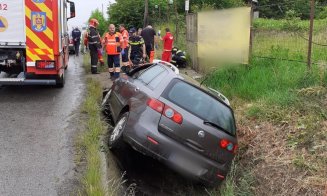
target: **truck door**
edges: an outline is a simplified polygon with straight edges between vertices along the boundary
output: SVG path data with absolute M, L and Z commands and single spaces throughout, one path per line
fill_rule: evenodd
M 68 50 L 69 41 L 69 37 L 67 21 L 67 1 L 65 0 L 59 0 L 60 4 L 59 9 L 59 14 L 58 14 L 60 18 L 59 31 L 60 34 L 59 53 L 63 55 L 65 65 L 61 65 L 64 66 L 68 64 L 69 51 Z

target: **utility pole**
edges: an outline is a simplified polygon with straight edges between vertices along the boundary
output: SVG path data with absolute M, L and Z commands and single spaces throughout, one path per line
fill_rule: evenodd
M 148 0 L 145 0 L 145 4 L 144 19 L 144 29 L 148 24 L 148 8 L 149 4 Z
M 178 42 L 179 32 L 179 24 L 178 15 L 177 0 L 174 1 L 175 16 L 176 20 L 175 22 L 176 26 L 175 31 L 176 29 L 175 34 L 176 42 Z
M 104 8 L 102 3 L 102 15 L 104 18 Z
M 313 0 L 311 0 L 310 18 L 310 23 L 309 40 L 308 53 L 308 57 L 307 62 L 308 70 L 311 70 L 311 61 L 312 49 L 312 45 L 313 29 L 314 22 L 315 6 L 315 1 Z
M 248 3 L 248 7 L 249 5 L 251 9 L 250 10 L 250 36 L 249 51 L 249 61 L 251 62 L 253 47 L 253 41 L 254 37 L 253 30 L 254 10 L 254 2 L 253 0 L 249 0 Z
M 167 21 L 169 24 L 170 20 L 170 5 L 169 0 L 168 0 L 168 4 L 167 13 L 166 12 L 167 16 Z

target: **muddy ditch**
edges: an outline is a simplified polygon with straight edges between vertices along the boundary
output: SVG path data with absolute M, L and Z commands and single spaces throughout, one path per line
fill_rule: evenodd
M 107 171 L 109 178 L 118 179 L 122 177 L 123 182 L 120 189 L 121 195 L 138 196 L 148 196 L 185 195 L 205 195 L 206 193 L 204 186 L 195 182 L 191 181 L 176 173 L 164 164 L 150 157 L 144 155 L 136 151 L 126 144 L 122 148 L 112 151 L 108 150 L 108 134 L 103 139 L 103 143 L 105 146 L 105 151 L 108 171 Z

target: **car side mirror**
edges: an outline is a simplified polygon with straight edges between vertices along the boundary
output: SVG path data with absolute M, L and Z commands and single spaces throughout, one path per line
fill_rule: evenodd
M 75 13 L 75 3 L 70 1 L 66 1 L 70 4 L 70 17 L 66 19 L 68 20 L 74 18 L 76 14 Z

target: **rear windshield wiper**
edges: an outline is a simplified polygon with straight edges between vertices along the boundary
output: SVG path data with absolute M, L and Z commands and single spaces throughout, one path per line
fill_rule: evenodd
M 232 136 L 234 136 L 234 135 L 219 125 L 213 122 L 205 120 L 203 123 L 206 125 L 210 125 L 214 127 L 219 129 L 220 130 L 221 130 L 226 133 Z

